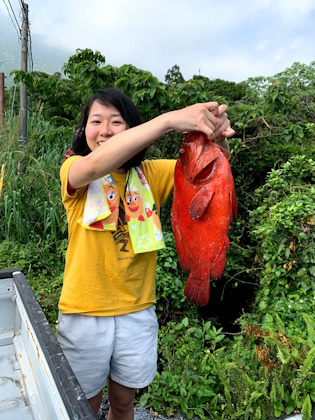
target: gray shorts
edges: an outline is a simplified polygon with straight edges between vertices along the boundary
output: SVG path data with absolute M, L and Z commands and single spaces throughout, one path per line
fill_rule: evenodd
M 107 317 L 86 316 L 78 314 L 63 314 L 59 312 L 58 323 L 58 341 L 78 380 L 84 393 L 88 399 L 99 393 L 106 384 L 108 376 L 114 381 L 124 386 L 136 389 L 145 387 L 153 381 L 157 367 L 158 322 L 153 306 L 148 309 L 126 315 Z

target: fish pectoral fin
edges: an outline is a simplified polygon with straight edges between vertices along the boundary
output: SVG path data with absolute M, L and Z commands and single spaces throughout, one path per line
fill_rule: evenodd
M 192 220 L 199 218 L 203 215 L 211 200 L 215 192 L 205 187 L 202 187 L 193 198 L 190 204 L 190 206 L 189 213 Z

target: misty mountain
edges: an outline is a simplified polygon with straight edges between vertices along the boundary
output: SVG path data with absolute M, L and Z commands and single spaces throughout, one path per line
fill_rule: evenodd
M 0 14 L 0 72 L 4 73 L 6 77 L 5 82 L 5 86 L 10 87 L 14 84 L 13 78 L 9 76 L 11 71 L 21 69 L 21 43 L 18 34 L 11 21 Z M 33 61 L 33 71 L 42 71 L 51 74 L 62 71 L 63 64 L 67 62 L 69 57 L 75 53 L 75 51 L 69 51 L 45 45 L 45 40 L 31 32 L 31 45 L 32 57 L 29 50 L 28 70 L 31 70 L 31 57 Z

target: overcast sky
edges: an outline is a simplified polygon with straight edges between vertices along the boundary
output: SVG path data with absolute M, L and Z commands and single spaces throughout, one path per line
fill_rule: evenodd
M 31 35 L 40 35 L 47 46 L 54 46 L 69 50 L 69 56 L 75 53 L 76 48 L 89 48 L 100 51 L 106 58 L 106 63 L 115 66 L 131 64 L 143 70 L 148 70 L 162 82 L 168 69 L 177 64 L 186 80 L 196 74 L 200 74 L 209 78 L 217 78 L 238 82 L 257 76 L 270 76 L 289 67 L 296 61 L 307 64 L 315 60 L 315 2 L 311 0 L 228 0 L 222 1 L 202 0 L 28 0 Z M 3 19 L 10 19 L 6 5 L 11 5 L 19 21 L 21 17 L 19 0 L 0 0 L 0 24 Z

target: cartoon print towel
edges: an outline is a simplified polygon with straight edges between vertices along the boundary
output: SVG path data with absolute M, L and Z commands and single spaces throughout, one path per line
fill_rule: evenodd
M 161 249 L 165 247 L 160 220 L 157 211 L 152 192 L 146 179 L 139 167 L 135 167 L 128 171 L 124 197 L 123 200 L 130 238 L 135 253 L 143 253 Z M 107 175 L 89 184 L 83 215 L 78 221 L 84 228 L 102 231 L 110 230 L 111 231 L 116 230 L 118 225 L 119 205 L 120 198 L 117 187 L 111 175 Z

